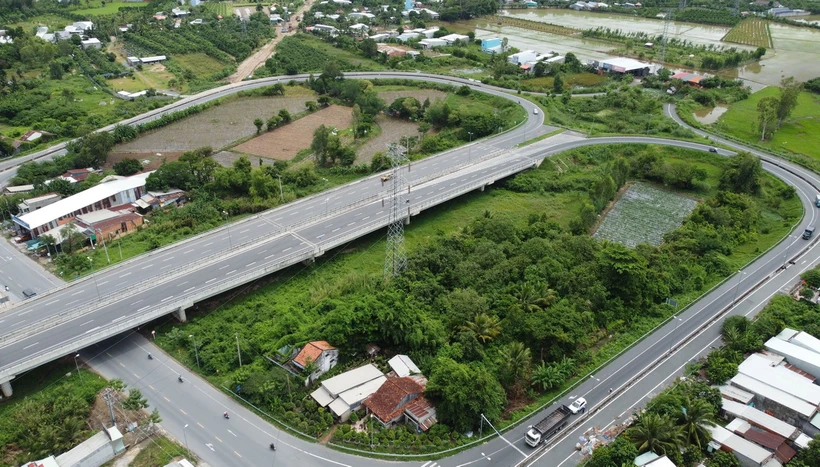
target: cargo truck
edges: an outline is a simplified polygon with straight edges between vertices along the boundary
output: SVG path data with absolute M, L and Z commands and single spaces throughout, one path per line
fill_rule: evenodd
M 531 426 L 525 437 L 527 444 L 532 447 L 536 447 L 540 444 L 545 442 L 564 428 L 572 413 L 568 406 L 562 405 L 535 425 Z

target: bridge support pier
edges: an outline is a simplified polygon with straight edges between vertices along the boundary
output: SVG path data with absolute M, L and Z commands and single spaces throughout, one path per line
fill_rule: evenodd
M 187 318 L 186 311 L 189 308 L 194 304 L 191 303 L 187 303 L 187 304 L 180 306 L 177 310 L 173 312 L 173 316 L 179 321 L 185 323 L 183 322 L 187 322 Z
M 0 389 L 2 392 L 3 396 L 7 397 L 7 398 L 12 396 L 13 394 L 13 390 L 9 380 L 5 382 L 1 383 L 0 384 Z
M 315 262 L 315 257 L 312 257 L 302 261 L 302 264 L 306 266 L 308 266 Z
M 480 192 L 484 192 L 486 187 L 486 185 L 482 185 L 480 188 Z

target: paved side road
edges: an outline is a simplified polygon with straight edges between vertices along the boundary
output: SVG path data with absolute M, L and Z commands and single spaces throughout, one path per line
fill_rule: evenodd
M 0 280 L 2 288 L 9 287 L 8 293 L 13 303 L 23 300 L 22 290 L 28 288 L 39 294 L 61 285 L 63 281 L 49 272 L 33 259 L 23 253 L 6 239 L 0 239 Z

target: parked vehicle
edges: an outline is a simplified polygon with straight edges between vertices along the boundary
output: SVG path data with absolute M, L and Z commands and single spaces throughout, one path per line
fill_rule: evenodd
M 532 447 L 537 447 L 539 444 L 544 443 L 566 426 L 566 424 L 572 413 L 568 406 L 562 405 L 535 425 L 531 426 L 525 437 L 527 444 Z
M 815 230 L 815 226 L 811 225 L 812 226 L 807 227 L 804 232 L 802 236 L 803 239 L 807 240 L 811 238 L 813 233 Z
M 579 397 L 569 406 L 569 410 L 574 414 L 576 414 L 586 407 L 587 403 L 587 402 L 584 398 L 580 397 Z
M 26 288 L 27 289 L 23 289 L 22 293 L 25 299 L 31 298 L 37 295 L 33 290 Z

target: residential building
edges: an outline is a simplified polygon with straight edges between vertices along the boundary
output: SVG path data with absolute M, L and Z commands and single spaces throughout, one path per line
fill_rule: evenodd
M 387 379 L 373 364 L 367 364 L 323 381 L 318 389 L 311 393 L 311 397 L 322 407 L 328 407 L 338 420 L 345 423 L 353 411 L 358 410 L 365 399 L 378 390 Z
M 786 361 L 795 367 L 812 375 L 820 375 L 820 354 L 790 342 L 781 339 L 777 337 L 773 337 L 764 344 L 765 349 L 785 357 Z
M 348 26 L 349 30 L 356 35 L 365 35 L 370 28 L 367 24 L 358 23 Z
M 129 203 L 133 203 L 145 193 L 145 181 L 151 172 L 134 175 L 130 177 L 117 179 L 99 184 L 91 188 L 30 213 L 18 216 L 13 216 L 12 220 L 19 235 L 24 236 L 29 236 L 33 239 L 47 232 L 73 220 L 76 216 Z
M 58 177 L 58 178 L 74 183 L 81 182 L 85 180 L 92 174 L 100 174 L 103 172 L 100 170 L 96 170 L 92 168 L 86 168 L 82 169 L 70 169 L 66 172 Z
M 91 31 L 94 27 L 94 23 L 90 21 L 77 21 L 72 24 L 73 28 L 74 28 L 82 32 L 86 32 Z
M 306 30 L 311 31 L 317 32 L 334 36 L 338 34 L 338 29 L 332 26 L 320 24 L 317 24 L 310 27 L 307 27 Z
M 61 200 L 61 195 L 54 193 L 47 194 L 25 200 L 18 204 L 18 207 L 20 214 L 25 214 L 37 210 Z
M 460 41 L 465 42 L 469 41 L 469 36 L 458 34 L 451 34 L 440 37 L 438 38 L 444 40 L 450 45 L 454 44 L 456 41 Z
M 815 406 L 820 405 L 820 386 L 813 384 L 814 376 L 806 377 L 796 371 L 791 370 L 780 355 L 772 355 L 764 356 L 760 353 L 751 355 L 739 365 L 738 372 L 798 398 Z
M 755 396 L 754 394 L 740 389 L 734 386 L 724 385 L 717 388 L 720 392 L 723 399 L 733 401 L 744 405 L 748 405 L 752 404 Z
M 406 417 L 407 422 L 416 427 L 417 432 L 425 432 L 437 422 L 435 408 L 425 397 L 421 396 L 411 401 L 405 408 L 404 412 Z
M 531 50 L 527 50 L 512 54 L 508 58 L 508 62 L 512 64 L 521 65 L 527 62 L 535 61 L 538 55 L 535 51 Z
M 796 397 L 743 374 L 738 374 L 729 381 L 732 385 L 756 395 L 753 400 L 755 406 L 764 410 L 779 419 L 796 426 L 801 427 L 816 415 L 817 407 Z
M 172 9 L 172 16 L 176 18 L 186 16 L 190 14 L 190 12 L 185 10 L 183 10 L 177 7 L 176 7 Z
M 487 39 L 482 39 L 481 44 L 481 50 L 486 53 L 498 53 L 503 52 L 502 43 L 502 38 L 489 38 Z
M 14 148 L 16 153 L 27 150 L 42 142 L 48 141 L 57 136 L 52 133 L 40 130 L 30 130 L 11 143 Z
M 393 45 L 389 44 L 379 43 L 378 42 L 377 47 L 378 52 L 385 54 L 389 57 L 400 56 L 404 56 L 407 52 L 407 48 Z
M 703 76 L 692 73 L 683 72 L 679 72 L 671 76 L 672 79 L 679 79 L 683 81 L 683 82 L 692 86 L 700 88 L 701 87 L 700 83 L 704 78 Z
M 22 193 L 26 193 L 34 190 L 34 185 L 29 185 L 7 186 L 3 189 L 3 195 L 13 195 Z
M 775 458 L 782 463 L 786 463 L 796 455 L 796 451 L 787 444 L 785 437 L 754 427 L 746 421 L 741 419 L 735 419 L 726 425 L 726 429 L 746 440 L 761 446 L 767 450 L 775 453 Z
M 366 21 L 370 21 L 376 18 L 375 14 L 364 12 L 352 12 L 347 14 L 347 17 L 360 21 L 364 20 Z
M 421 373 L 420 369 L 416 365 L 410 358 L 409 356 L 400 354 L 391 358 L 388 362 L 388 364 L 398 377 L 403 377 Z
M 417 39 L 421 36 L 420 35 L 419 33 L 409 32 L 405 32 L 397 37 L 398 40 L 403 42 L 407 42 L 409 40 L 413 39 Z
M 650 74 L 651 64 L 628 58 L 618 57 L 599 60 L 591 60 L 587 63 L 600 72 L 614 72 L 624 74 L 628 73 L 640 77 L 646 76 Z
M 154 209 L 160 209 L 172 205 L 177 206 L 187 201 L 187 198 L 185 192 L 179 189 L 172 189 L 166 192 L 160 192 L 150 191 L 134 202 L 138 212 L 144 214 Z
M 81 43 L 81 47 L 84 49 L 93 48 L 100 49 L 102 48 L 102 44 L 99 39 L 95 38 L 88 38 L 90 39 L 82 40 Z
M 408 377 L 399 377 L 397 378 L 388 378 L 380 388 L 366 399 L 362 404 L 368 413 L 372 413 L 375 417 L 383 426 L 389 427 L 403 419 L 405 407 L 408 403 L 422 395 L 425 388 L 413 379 Z
M 741 419 L 749 423 L 750 425 L 781 436 L 786 439 L 796 440 L 801 433 L 799 429 L 773 416 L 759 410 L 751 406 L 732 401 L 724 398 L 722 401 L 722 412 L 729 418 L 734 418 Z
M 786 328 L 777 336 L 777 338 L 814 352 L 820 354 L 820 340 L 808 333 L 788 328 Z
M 779 464 L 769 464 L 769 461 L 774 460 L 774 453 L 770 452 L 754 443 L 743 438 L 720 426 L 712 426 L 707 428 L 711 434 L 712 442 L 708 443 L 711 449 L 720 449 L 735 454 L 739 461 L 742 467 L 759 467 Z
M 313 341 L 307 343 L 292 360 L 293 365 L 301 371 L 311 363 L 315 365 L 315 371 L 308 376 L 306 383 L 316 379 L 334 367 L 338 361 L 339 351 L 334 347 L 325 341 Z
M 419 41 L 419 45 L 420 45 L 425 49 L 431 49 L 435 47 L 439 47 L 448 45 L 445 40 L 433 38 L 434 39 L 424 39 Z

